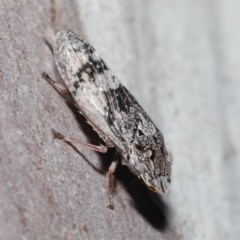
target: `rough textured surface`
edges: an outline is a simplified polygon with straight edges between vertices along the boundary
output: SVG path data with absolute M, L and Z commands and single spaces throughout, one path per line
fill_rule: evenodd
M 239 61 L 240 49 L 239 15 L 240 3 L 233 0 L 225 1 L 155 0 L 143 1 L 111 0 L 47 1 L 41 2 L 23 0 L 15 2 L 0 0 L 0 81 L 1 85 L 0 104 L 0 239 L 180 239 L 238 239 L 240 216 L 240 150 L 238 138 L 240 134 L 240 81 Z M 75 116 L 53 89 L 40 77 L 43 70 L 57 78 L 50 49 L 44 42 L 43 31 L 46 27 L 56 28 L 68 28 L 87 38 L 101 54 L 113 71 L 137 98 L 163 132 L 174 156 L 173 181 L 169 194 L 160 199 L 155 196 L 150 197 L 145 188 L 123 168 L 118 168 L 117 175 L 116 192 L 114 197 L 115 211 L 107 210 L 106 177 L 106 170 L 113 154 L 99 155 L 80 146 L 81 156 L 69 146 L 52 138 L 51 128 L 96 144 L 96 136 L 80 116 Z M 98 173 L 84 158 L 103 172 Z

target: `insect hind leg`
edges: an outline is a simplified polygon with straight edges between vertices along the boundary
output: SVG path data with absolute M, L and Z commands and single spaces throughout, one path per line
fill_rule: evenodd
M 59 132 L 55 131 L 57 130 L 52 129 L 52 133 L 55 139 L 56 138 L 62 140 L 69 143 L 75 143 L 80 144 L 90 149 L 98 152 L 105 153 L 107 152 L 107 147 L 102 145 L 100 146 L 95 145 L 87 143 L 81 140 L 77 139 L 67 136 L 64 135 Z
M 105 146 L 99 146 L 90 144 L 85 142 L 81 140 L 66 136 L 57 131 L 53 129 L 52 128 L 52 133 L 55 139 L 56 138 L 62 140 L 68 143 L 75 143 L 80 144 L 92 150 L 99 152 L 104 153 L 107 151 L 107 147 Z M 113 201 L 112 201 L 114 182 L 114 173 L 119 162 L 119 160 L 118 156 L 115 155 L 114 159 L 110 166 L 108 170 L 107 181 L 108 179 L 108 192 L 109 204 L 106 206 L 112 210 L 114 209 Z

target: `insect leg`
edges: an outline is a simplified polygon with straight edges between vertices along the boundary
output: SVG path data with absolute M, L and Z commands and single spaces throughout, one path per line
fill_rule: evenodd
M 113 184 L 114 186 L 113 182 L 114 182 L 113 176 L 114 177 L 113 175 L 115 171 L 118 164 L 119 160 L 118 156 L 115 155 L 115 158 L 111 164 L 108 170 L 108 189 L 109 203 L 107 207 L 113 210 L 114 208 L 114 206 L 112 202 L 113 188 Z
M 42 74 L 42 78 L 46 80 L 60 95 L 62 97 L 67 101 L 71 100 L 70 99 L 70 95 L 66 87 L 63 85 L 59 83 L 58 83 L 51 78 L 46 72 L 43 72 Z
M 107 151 L 107 147 L 105 146 L 99 146 L 90 144 L 85 142 L 81 140 L 66 136 L 60 133 L 53 129 L 52 130 L 53 136 L 58 139 L 65 141 L 65 142 L 74 143 L 80 144 L 90 149 L 98 152 L 105 153 Z

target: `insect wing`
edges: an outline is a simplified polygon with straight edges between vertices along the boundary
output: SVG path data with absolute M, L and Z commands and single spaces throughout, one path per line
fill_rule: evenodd
M 116 146 L 123 151 L 124 145 L 112 131 L 107 120 L 110 106 L 106 96 L 106 93 L 110 87 L 112 89 L 119 87 L 119 81 L 107 67 L 103 61 L 96 52 L 93 47 L 78 37 L 73 33 L 69 31 L 61 31 L 56 34 L 54 49 L 54 54 L 56 63 L 61 76 L 64 82 L 81 112 L 97 132 L 104 140 L 108 146 Z

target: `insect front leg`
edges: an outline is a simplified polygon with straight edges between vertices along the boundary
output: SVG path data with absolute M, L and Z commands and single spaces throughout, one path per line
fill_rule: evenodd
M 113 193 L 114 181 L 114 173 L 119 162 L 119 156 L 117 155 L 115 155 L 115 157 L 108 170 L 108 188 L 109 204 L 108 203 L 107 207 L 113 210 L 114 208 L 114 206 L 112 200 Z

